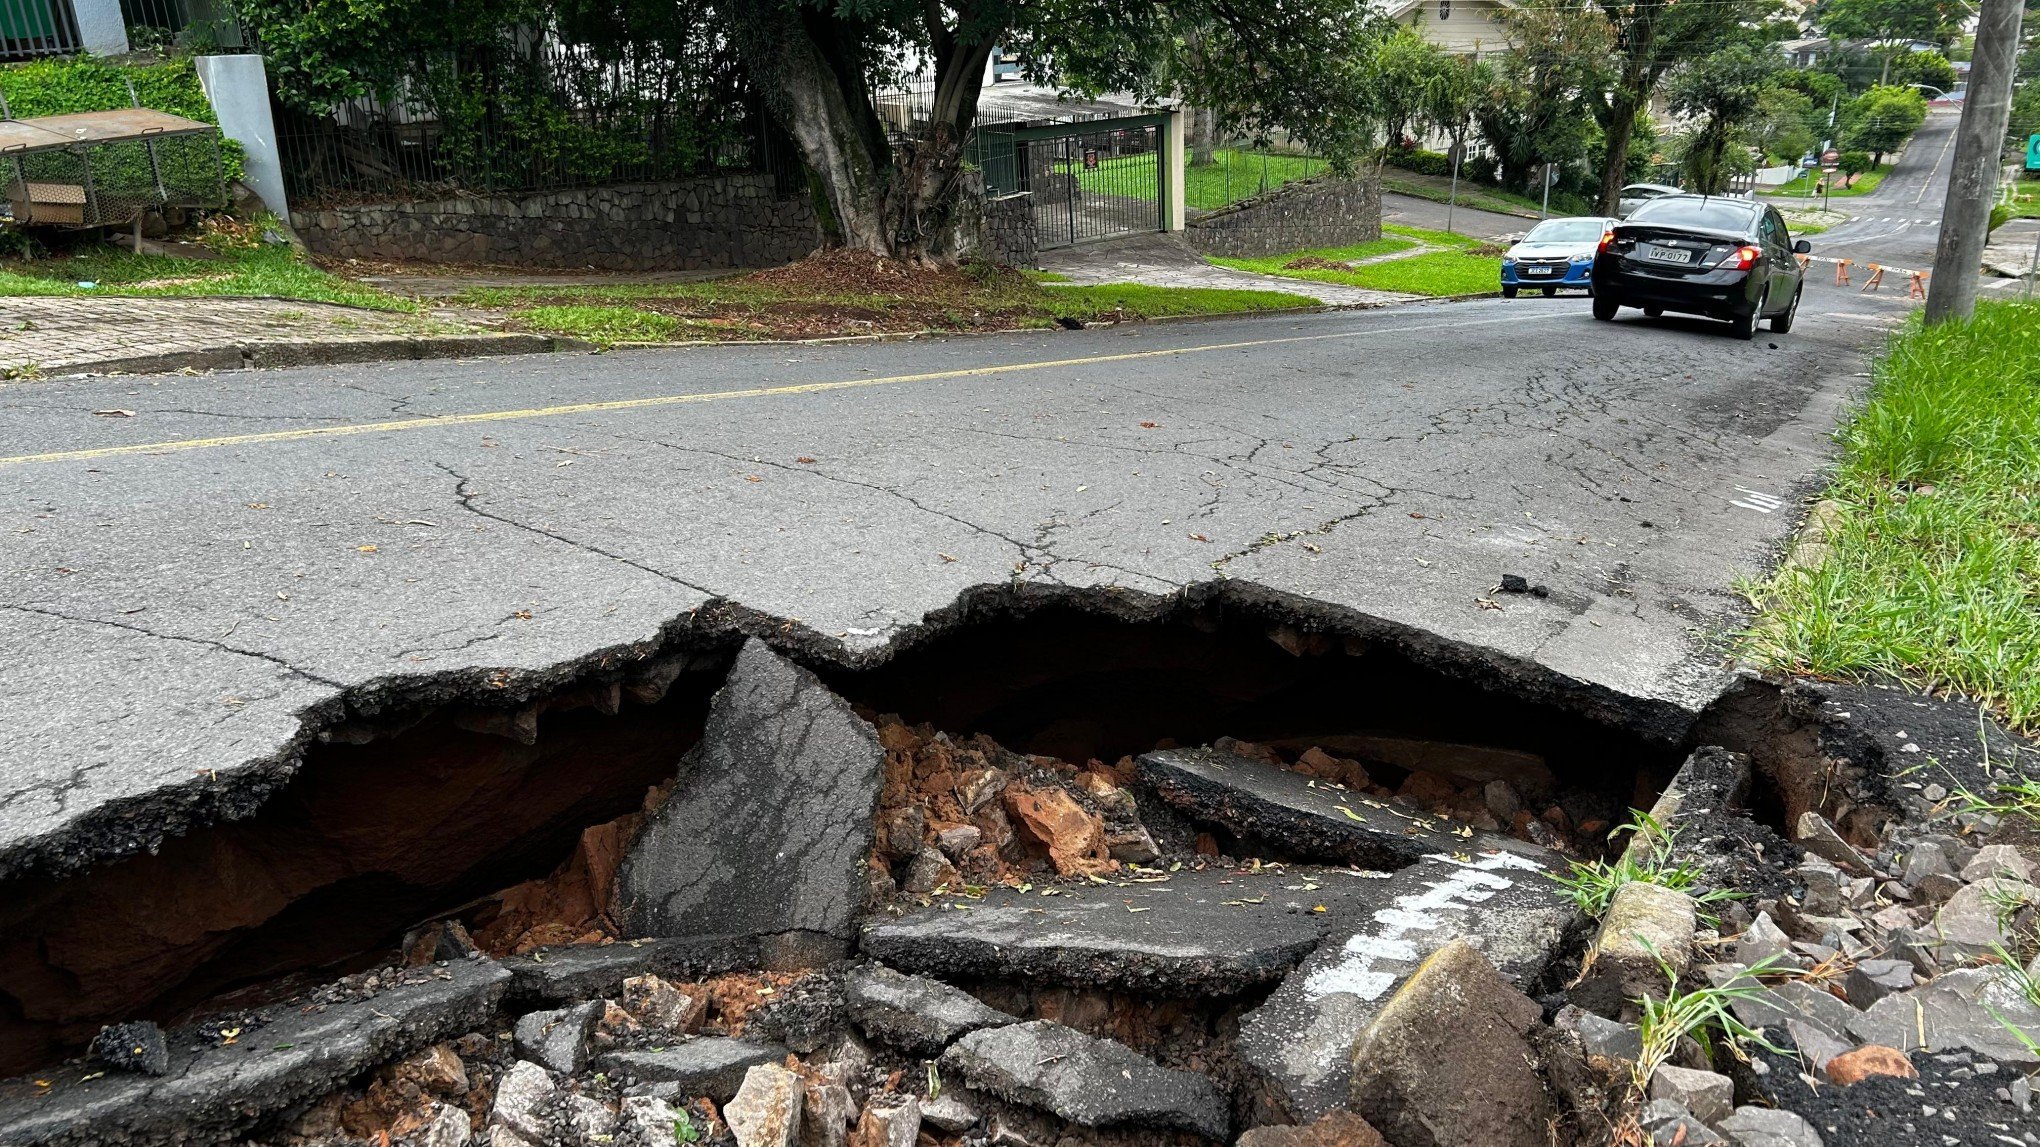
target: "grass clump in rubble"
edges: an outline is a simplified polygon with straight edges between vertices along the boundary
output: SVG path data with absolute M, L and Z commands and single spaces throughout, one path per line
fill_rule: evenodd
M 1778 1054 L 1785 1053 L 1764 1038 L 1761 1031 L 1742 1022 L 1730 1009 L 1735 1003 L 1758 1001 L 1764 991 L 1759 977 L 1779 970 L 1780 957 L 1773 956 L 1748 967 L 1724 983 L 1680 992 L 1677 973 L 1661 956 L 1658 962 L 1667 979 L 1667 992 L 1662 1000 L 1644 996 L 1635 1001 L 1641 1010 L 1639 1025 L 1643 1050 L 1633 1068 L 1633 1081 L 1638 1091 L 1645 1093 L 1655 1072 L 1675 1055 L 1681 1043 L 1689 1037 L 1696 1041 L 1711 1062 L 1713 1055 L 1713 1040 L 1717 1033 L 1726 1040 L 1731 1053 L 1740 1055 L 1740 1045 L 1746 1041 Z
M 1689 861 L 1677 861 L 1674 857 L 1676 830 L 1668 829 L 1647 812 L 1634 811 L 1629 822 L 1609 832 L 1610 841 L 1626 834 L 1634 837 L 1631 845 L 1614 861 L 1571 861 L 1568 874 L 1548 873 L 1582 912 L 1597 919 L 1604 915 L 1618 890 L 1631 883 L 1647 883 L 1690 894 L 1698 906 L 1739 898 L 1741 893 L 1719 888 L 1693 893 L 1703 875 L 1700 869 Z
M 212 258 L 199 258 L 143 253 L 110 244 L 89 245 L 71 252 L 0 262 L 0 296 L 73 297 L 262 297 L 328 303 L 394 312 L 416 312 L 417 303 L 326 272 L 306 261 L 286 244 L 254 242 L 246 245 L 212 244 Z
M 1825 496 L 1839 508 L 1828 520 L 1825 553 L 1815 564 L 1788 568 L 1748 592 L 1763 614 L 1743 636 L 1744 655 L 1765 667 L 1824 678 L 1895 677 L 1927 690 L 1958 692 L 1988 705 L 2020 732 L 2040 732 L 2040 305 L 1984 301 L 1970 323 L 1903 329 L 1876 363 L 1870 397 L 1838 434 L 1844 458 Z
M 989 264 L 936 268 L 918 266 L 861 252 L 831 251 L 785 267 L 698 282 L 473 288 L 455 297 L 457 303 L 504 310 L 513 325 L 610 343 L 649 341 L 734 341 L 786 338 L 813 338 L 942 331 L 1037 329 L 1069 324 L 1262 311 L 1317 305 L 1318 299 L 1270 291 L 1120 285 L 1068 286 Z

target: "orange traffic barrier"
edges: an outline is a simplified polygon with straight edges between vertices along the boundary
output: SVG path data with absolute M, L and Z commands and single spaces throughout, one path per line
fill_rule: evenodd
M 1796 254 L 1795 257 L 1802 273 L 1806 271 L 1811 261 L 1811 256 L 1806 254 Z
M 1835 285 L 1852 285 L 1848 269 L 1852 264 L 1852 260 L 1844 258 L 1835 261 Z
M 1885 268 L 1879 264 L 1872 263 L 1868 264 L 1871 273 L 1860 292 L 1868 292 L 1880 289 Z
M 1909 298 L 1916 299 L 1925 299 L 1929 272 L 1925 271 L 1913 271 L 1910 276 L 1909 291 Z

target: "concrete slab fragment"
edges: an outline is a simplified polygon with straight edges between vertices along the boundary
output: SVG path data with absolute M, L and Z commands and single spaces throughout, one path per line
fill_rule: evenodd
M 1348 909 L 1339 922 L 1341 931 L 1292 972 L 1261 1007 L 1244 1017 L 1238 1042 L 1239 1051 L 1298 1123 L 1312 1120 L 1347 1102 L 1354 1038 L 1426 957 L 1455 938 L 1463 937 L 1489 960 L 1508 983 L 1527 989 L 1543 974 L 1579 918 L 1574 907 L 1546 875 L 1560 865 L 1559 859 L 1525 844 L 1486 853 L 1435 854 L 1365 890 L 1365 910 Z
M 1286 872 L 1182 871 L 1165 878 L 1086 885 L 992 889 L 981 899 L 955 898 L 913 914 L 867 927 L 861 942 L 864 952 L 894 967 L 946 979 L 1000 976 L 1167 996 L 1225 996 L 1280 978 L 1316 947 L 1326 932 L 1326 917 L 1375 880 L 1345 872 L 1295 869 Z
M 503 998 L 510 974 L 494 961 L 462 961 L 440 968 L 428 966 L 403 972 L 397 985 L 359 999 L 332 1003 L 319 1011 L 287 1003 L 261 1010 L 271 1021 L 243 1032 L 234 1043 L 218 1047 L 217 1027 L 187 1026 L 169 1035 L 170 1068 L 163 1077 L 104 1072 L 96 1063 L 73 1064 L 0 1083 L 0 1142 L 12 1147 L 94 1147 L 112 1142 L 134 1147 L 230 1139 L 265 1116 L 317 1098 L 371 1066 L 485 1024 Z
M 1206 748 L 1152 752 L 1138 759 L 1139 777 L 1165 802 L 1196 821 L 1220 825 L 1238 835 L 1268 842 L 1295 857 L 1385 869 L 1405 867 L 1429 853 L 1466 848 L 1470 840 L 1453 834 L 1454 823 L 1397 804 L 1331 786 L 1325 782 L 1239 754 Z
M 751 935 L 765 937 L 809 935 L 850 941 L 865 892 L 864 861 L 872 846 L 884 751 L 873 729 L 815 677 L 753 639 L 745 644 L 713 702 L 703 738 L 682 763 L 677 789 L 651 817 L 616 878 L 615 913 L 628 935 L 638 936 Z
M 1165 1069 L 1115 1041 L 1097 1039 L 1048 1020 L 975 1031 L 959 1040 L 941 1057 L 940 1067 L 965 1079 L 970 1085 L 1010 1101 L 1036 1107 L 1083 1126 L 1101 1128 L 1125 1126 L 1189 1131 L 1217 1141 L 1225 1137 L 1230 1121 L 1227 1103 L 1214 1084 L 1202 1075 Z
M 773 1043 L 710 1036 L 686 1040 L 654 1049 L 613 1052 L 597 1057 L 596 1064 L 601 1071 L 624 1080 L 631 1093 L 683 1100 L 706 1096 L 720 1104 L 727 1103 L 739 1090 L 750 1067 L 784 1061 L 789 1049 Z
M 987 1027 L 1017 1022 L 1017 1018 L 992 1008 L 958 988 L 922 977 L 906 975 L 876 964 L 860 966 L 844 976 L 843 989 L 850 1019 L 868 1036 L 915 1054 L 936 1055 L 963 1034 Z
M 707 936 L 651 940 L 635 940 L 615 944 L 548 947 L 501 961 L 512 977 L 509 998 L 518 1003 L 571 1003 L 596 997 L 618 995 L 626 979 L 647 974 L 683 981 L 734 970 L 756 968 L 760 962 L 757 938 Z

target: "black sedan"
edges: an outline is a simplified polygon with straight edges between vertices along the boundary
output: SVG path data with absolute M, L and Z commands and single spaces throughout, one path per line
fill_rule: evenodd
M 1792 326 L 1803 287 L 1803 271 L 1795 255 L 1812 249 L 1806 241 L 1792 242 L 1779 212 L 1769 206 L 1742 199 L 1679 194 L 1650 200 L 1604 234 L 1593 264 L 1594 318 L 1610 321 L 1621 306 L 1640 307 L 1651 318 L 1668 311 L 1728 319 L 1737 337 L 1751 339 L 1760 321 L 1769 320 L 1771 330 L 1782 334 Z

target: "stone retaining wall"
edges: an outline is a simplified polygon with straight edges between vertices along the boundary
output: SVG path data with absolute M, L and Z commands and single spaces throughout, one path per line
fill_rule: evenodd
M 721 269 L 775 266 L 803 258 L 822 244 L 816 217 L 806 195 L 781 197 L 770 174 L 738 174 L 693 180 L 571 189 L 533 194 L 365 205 L 292 213 L 292 225 L 312 250 L 326 256 L 372 260 L 479 263 L 540 268 L 588 267 L 617 271 Z
M 1370 241 L 1381 236 L 1380 188 L 1374 181 L 1321 177 L 1294 182 L 1190 220 L 1183 234 L 1192 247 L 1205 254 L 1237 258 L 1257 258 L 1312 248 L 1345 246 Z
M 982 229 L 983 255 L 997 262 L 1013 267 L 1033 267 L 1037 263 L 1039 251 L 1039 233 L 1031 194 L 1022 192 L 988 199 L 984 205 Z

